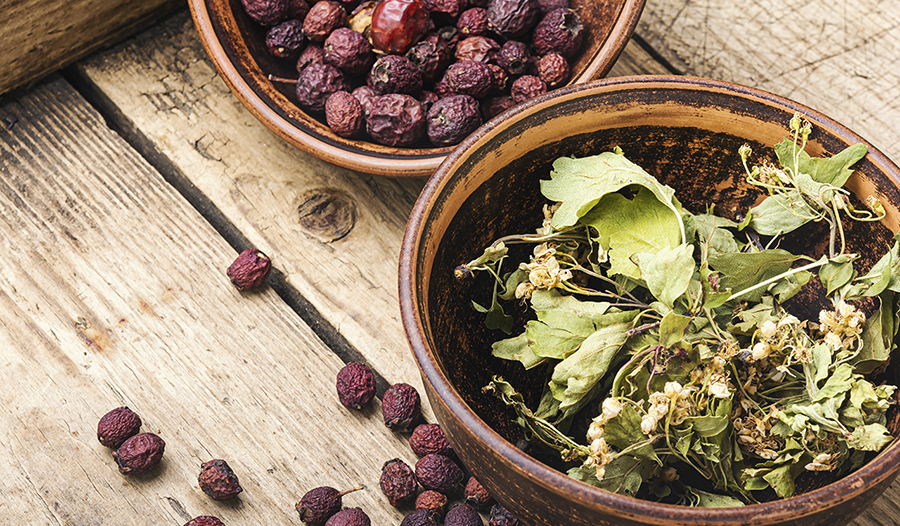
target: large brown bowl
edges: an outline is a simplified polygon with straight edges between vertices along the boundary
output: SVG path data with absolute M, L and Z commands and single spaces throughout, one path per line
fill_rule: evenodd
M 413 176 L 430 176 L 453 147 L 435 148 L 426 143 L 416 147 L 401 148 L 384 146 L 369 141 L 344 139 L 336 135 L 320 120 L 296 107 L 292 85 L 269 81 L 268 75 L 296 79 L 295 63 L 274 58 L 265 50 L 263 29 L 245 14 L 240 0 L 188 0 L 194 22 L 204 46 L 219 73 L 239 100 L 265 125 L 290 143 L 330 163 L 363 172 L 396 177 Z M 582 83 L 606 75 L 627 43 L 641 14 L 645 0 L 571 0 L 570 5 L 578 11 L 587 29 L 581 50 L 572 61 L 570 85 Z
M 858 141 L 868 145 L 869 153 L 858 165 L 847 186 L 858 196 L 875 195 L 886 205 L 888 216 L 881 224 L 855 223 L 850 234 L 850 250 L 864 255 L 870 264 L 888 250 L 898 226 L 900 169 L 856 134 L 818 112 L 772 94 L 727 83 L 684 77 L 638 77 L 609 79 L 567 88 L 522 105 L 504 120 L 490 123 L 469 137 L 444 162 L 428 182 L 413 211 L 403 241 L 399 272 L 400 301 L 403 323 L 436 416 L 462 461 L 496 498 L 531 526 L 739 525 L 832 526 L 848 523 L 888 487 L 900 467 L 900 445 L 896 441 L 856 472 L 834 482 L 811 478 L 798 496 L 744 507 L 709 509 L 663 505 L 615 494 L 581 483 L 515 447 L 522 435 L 506 408 L 481 390 L 494 374 L 501 374 L 524 391 L 534 408 L 545 378 L 544 370 L 533 375 L 491 356 L 490 343 L 506 336 L 484 328 L 484 315 L 473 310 L 471 301 L 490 305 L 488 281 L 454 279 L 453 268 L 480 255 L 483 248 L 502 235 L 532 231 L 542 219 L 539 180 L 548 179 L 552 161 L 561 156 L 586 156 L 621 147 L 629 158 L 671 187 L 687 209 L 699 213 L 707 203 L 716 203 L 716 212 L 733 217 L 761 196 L 744 183 L 738 148 L 748 142 L 753 148 L 755 162 L 786 136 L 789 119 L 796 110 L 808 115 L 814 129 L 807 151 L 812 155 L 831 155 Z M 806 236 L 803 240 L 783 241 L 782 248 L 809 252 L 825 238 Z M 885 378 L 895 384 L 900 380 L 897 355 Z M 890 430 L 897 436 L 897 411 L 889 415 Z

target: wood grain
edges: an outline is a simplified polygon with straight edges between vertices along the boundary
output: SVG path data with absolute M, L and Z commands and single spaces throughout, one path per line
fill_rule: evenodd
M 363 507 L 377 524 L 397 524 L 403 514 L 387 505 L 377 486 L 382 463 L 395 456 L 414 461 L 405 438 L 385 428 L 377 403 L 363 413 L 343 409 L 334 392 L 334 377 L 343 364 L 269 287 L 256 293 L 238 293 L 223 272 L 237 254 L 169 184 L 115 133 L 64 81 L 56 80 L 0 108 L 0 114 L 16 116 L 15 124 L 0 131 L 0 236 L 4 257 L 0 259 L 0 424 L 1 516 L 34 525 L 181 525 L 194 516 L 212 513 L 228 524 L 300 524 L 293 506 L 305 491 L 321 484 L 345 489 L 362 484 L 367 489 L 345 496 L 345 505 Z M 96 441 L 96 425 L 102 413 L 125 404 L 143 416 L 143 430 L 157 433 L 167 442 L 164 460 L 157 471 L 144 477 L 125 477 L 118 472 L 110 451 Z M 203 494 L 196 483 L 201 461 L 224 457 L 235 470 L 245 491 L 235 502 L 216 503 Z

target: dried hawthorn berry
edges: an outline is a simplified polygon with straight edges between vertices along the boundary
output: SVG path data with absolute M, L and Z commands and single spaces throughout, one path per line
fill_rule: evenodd
M 405 516 L 403 520 L 401 521 L 400 526 L 439 526 L 441 523 L 439 518 L 432 510 L 426 509 L 416 509 Z
M 583 38 L 583 24 L 578 14 L 570 8 L 558 8 L 547 13 L 540 21 L 534 29 L 533 40 L 535 51 L 538 55 L 544 55 L 548 53 L 558 53 L 564 57 L 570 58 L 580 49 Z
M 335 67 L 328 64 L 311 64 L 303 69 L 299 74 L 296 87 L 296 95 L 300 106 L 309 111 L 319 112 L 324 111 L 325 103 L 329 96 L 338 91 L 348 91 L 352 89 L 343 72 Z
M 444 519 L 444 526 L 483 526 L 483 521 L 477 510 L 466 502 L 455 506 L 448 511 Z
M 487 13 L 484 8 L 476 7 L 472 7 L 462 12 L 457 20 L 456 26 L 458 30 L 464 37 L 484 35 L 487 31 Z
M 450 65 L 445 74 L 448 85 L 456 93 L 469 95 L 477 99 L 482 98 L 489 93 L 493 85 L 493 75 L 488 65 L 482 62 L 471 60 L 463 60 Z
M 435 83 L 433 87 L 433 91 L 439 98 L 443 98 L 448 96 L 457 94 L 449 85 L 445 76 Z
M 558 8 L 569 8 L 570 6 L 569 0 L 537 0 L 540 10 L 542 14 L 546 14 L 548 12 Z
M 319 45 L 309 44 L 299 54 L 296 66 L 296 70 L 300 72 L 308 66 L 315 64 L 324 64 L 324 57 L 325 53 L 323 47 Z
M 399 458 L 395 458 L 386 462 L 383 466 L 380 478 L 380 487 L 383 493 L 388 499 L 390 505 L 396 507 L 410 500 L 415 496 L 418 486 L 415 473 L 411 467 Z
M 404 54 L 413 44 L 419 41 L 428 30 L 431 22 L 428 10 L 422 0 L 380 0 L 372 14 L 371 25 L 371 38 L 374 48 L 384 53 Z
M 514 81 L 511 87 L 511 96 L 515 102 L 520 103 L 530 99 L 534 98 L 547 92 L 547 86 L 539 77 L 532 75 L 522 75 Z
M 461 36 L 458 30 L 455 26 L 448 26 L 439 27 L 435 32 L 436 37 L 443 39 L 450 49 L 454 49 L 460 40 Z
M 338 27 L 324 40 L 324 62 L 332 65 L 351 75 L 360 75 L 367 72 L 372 64 L 374 55 L 371 46 L 366 38 L 361 34 L 347 27 Z
M 374 100 L 380 96 L 371 88 L 366 85 L 355 88 L 351 93 L 360 103 L 366 116 L 368 115 L 370 106 Z
M 258 288 L 263 285 L 271 270 L 271 260 L 262 252 L 256 249 L 246 249 L 240 253 L 233 263 L 228 268 L 226 272 L 231 281 L 238 290 L 250 290 Z
M 487 121 L 509 109 L 517 105 L 515 101 L 509 95 L 503 95 L 486 99 L 481 103 L 482 115 L 483 120 Z
M 428 10 L 432 13 L 442 13 L 450 17 L 454 18 L 458 17 L 461 12 L 466 6 L 468 0 L 422 0 Z
M 302 29 L 303 22 L 295 19 L 286 21 L 273 26 L 266 31 L 265 41 L 266 47 L 270 54 L 279 58 L 293 59 L 297 57 L 305 44 L 305 38 Z
M 213 459 L 202 464 L 200 473 L 198 477 L 198 482 L 202 491 L 214 500 L 218 501 L 231 499 L 237 496 L 242 490 L 237 477 L 226 461 L 219 459 Z
M 568 81 L 570 74 L 570 70 L 568 62 L 563 56 L 557 53 L 548 53 L 540 58 L 537 63 L 537 74 L 550 88 L 555 87 L 563 84 Z
M 376 60 L 371 69 L 367 78 L 367 85 L 379 94 L 398 93 L 416 95 L 420 92 L 423 86 L 423 80 L 422 71 L 410 59 L 400 55 L 385 55 Z
M 485 36 L 470 36 L 461 40 L 457 45 L 454 56 L 458 61 L 467 60 L 473 60 L 483 62 L 493 62 L 496 58 L 496 56 L 501 47 L 495 40 Z
M 445 455 L 435 454 L 428 454 L 417 461 L 414 468 L 417 481 L 425 488 L 443 493 L 449 495 L 456 491 L 462 483 L 463 475 L 463 471 L 455 462 Z
M 152 433 L 139 433 L 125 440 L 113 454 L 117 462 L 119 471 L 123 474 L 136 475 L 143 475 L 154 469 L 160 462 L 164 452 L 165 442 L 158 436 Z
M 289 4 L 287 0 L 242 0 L 242 4 L 247 15 L 252 19 L 261 25 L 268 26 L 274 25 L 283 20 L 289 15 Z
M 509 74 L 501 67 L 495 64 L 488 64 L 492 74 L 492 86 L 489 93 L 501 94 L 505 93 L 509 77 Z
M 512 40 L 508 40 L 502 46 L 497 54 L 496 64 L 512 75 L 520 75 L 525 73 L 529 62 L 531 59 L 531 55 L 527 45 L 523 42 Z
M 371 526 L 371 521 L 367 514 L 359 508 L 346 508 L 333 515 L 325 522 L 325 526 Z
M 309 3 L 304 0 L 288 0 L 288 17 L 292 19 L 303 20 L 303 19 L 309 11 L 310 7 Z
M 338 372 L 336 380 L 336 387 L 340 403 L 346 407 L 354 409 L 360 409 L 367 404 L 374 398 L 376 386 L 374 372 L 367 366 L 359 362 L 350 362 Z M 350 93 L 346 95 L 353 99 L 359 107 L 361 114 L 362 108 L 358 101 Z M 337 92 L 336 95 L 347 92 Z
M 300 500 L 295 506 L 302 521 L 312 526 L 324 525 L 328 518 L 340 511 L 342 506 L 342 497 L 348 493 L 362 489 L 361 487 L 354 488 L 344 491 L 340 491 L 332 487 L 326 486 L 322 486 L 310 490 L 303 495 Z
M 119 447 L 125 440 L 138 433 L 141 426 L 142 422 L 139 416 L 127 407 L 119 407 L 108 412 L 102 416 L 98 423 L 97 430 L 97 437 L 100 443 L 107 447 L 115 449 Z
M 427 114 L 428 109 L 430 109 L 432 105 L 441 98 L 435 93 L 427 90 L 423 90 L 420 94 L 418 98 L 419 101 L 422 105 Z
M 540 9 L 536 0 L 490 0 L 487 9 L 488 28 L 506 38 L 513 39 L 523 36 L 534 27 L 540 17 Z
M 466 503 L 478 510 L 487 510 L 494 502 L 493 498 L 490 494 L 473 475 L 468 479 L 463 491 L 463 497 Z
M 460 142 L 482 124 L 479 103 L 472 96 L 461 94 L 446 97 L 441 99 L 432 105 L 427 114 L 427 135 L 434 146 L 445 146 L 454 145 Z
M 489 526 L 520 526 L 520 523 L 516 517 L 504 507 L 499 504 L 495 504 L 491 509 L 489 521 Z
M 452 57 L 449 49 L 443 39 L 438 38 L 433 40 L 424 40 L 414 45 L 406 52 L 405 57 L 407 58 L 420 69 L 422 75 L 423 83 L 430 83 L 440 76 L 450 63 Z
M 425 135 L 426 125 L 425 113 L 421 103 L 411 95 L 391 93 L 379 97 L 372 102 L 366 120 L 366 128 L 368 133 L 376 142 L 389 146 L 409 146 L 421 139 Z M 391 410 L 390 415 L 397 428 L 403 427 L 402 413 Z M 386 406 L 383 401 L 382 409 L 384 414 Z M 388 405 L 389 409 L 396 406 Z M 386 416 L 386 425 L 388 421 Z
M 216 517 L 212 516 L 198 516 L 185 523 L 184 526 L 226 526 L 221 520 Z
M 384 422 L 387 427 L 396 431 L 405 432 L 412 430 L 418 423 L 421 416 L 421 407 L 420 396 L 414 387 L 405 383 L 398 383 L 389 387 L 385 392 L 382 398 L 382 410 Z
M 424 423 L 417 426 L 413 429 L 409 439 L 409 444 L 413 452 L 420 458 L 432 453 L 438 453 L 449 457 L 454 454 L 452 447 L 439 424 Z
M 320 0 L 312 6 L 303 21 L 303 32 L 309 40 L 316 42 L 323 42 L 332 31 L 339 27 L 346 26 L 348 19 L 347 12 L 341 4 L 332 0 Z
M 438 517 L 442 518 L 447 510 L 448 502 L 448 497 L 439 492 L 432 490 L 424 490 L 416 497 L 415 504 L 415 508 L 418 510 L 429 510 L 436 514 Z

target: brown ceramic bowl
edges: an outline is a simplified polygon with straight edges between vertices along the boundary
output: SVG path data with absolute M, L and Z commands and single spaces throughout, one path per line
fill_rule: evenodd
M 242 103 L 265 125 L 290 143 L 328 162 L 358 171 L 389 176 L 430 176 L 453 147 L 433 147 L 425 141 L 418 147 L 401 148 L 384 146 L 369 141 L 344 139 L 336 135 L 321 121 L 307 114 L 296 106 L 293 85 L 268 81 L 268 75 L 290 78 L 297 76 L 294 62 L 272 58 L 264 47 L 264 29 L 247 17 L 239 0 L 188 0 L 194 22 L 204 46 L 219 73 Z M 569 84 L 583 83 L 606 75 L 629 40 L 646 0 L 571 0 L 572 7 L 578 10 L 588 31 L 580 52 L 571 63 L 572 77 Z
M 833 154 L 864 139 L 816 111 L 765 92 L 721 82 L 683 77 L 637 77 L 608 79 L 570 87 L 525 103 L 502 121 L 494 121 L 471 135 L 449 156 L 429 180 L 414 209 L 402 245 L 399 280 L 402 317 L 408 340 L 419 366 L 434 413 L 464 464 L 500 502 L 532 526 L 646 525 L 767 526 L 834 526 L 849 522 L 888 487 L 900 467 L 900 445 L 896 441 L 856 472 L 836 481 L 811 480 L 801 495 L 744 507 L 706 509 L 657 504 L 604 491 L 575 480 L 514 446 L 522 434 L 500 402 L 480 391 L 495 372 L 506 377 L 536 405 L 546 373 L 528 374 L 518 366 L 491 357 L 490 343 L 505 336 L 485 329 L 483 314 L 473 311 L 471 300 L 485 301 L 486 282 L 454 279 L 453 268 L 480 255 L 483 248 L 499 236 L 532 230 L 542 219 L 538 180 L 548 179 L 552 161 L 561 156 L 593 155 L 621 146 L 629 158 L 672 187 L 683 204 L 695 213 L 704 203 L 715 202 L 718 214 L 733 215 L 760 197 L 744 183 L 737 149 L 746 142 L 753 146 L 754 159 L 785 137 L 789 120 L 796 110 L 807 115 L 815 128 L 807 150 L 813 155 Z M 869 152 L 847 185 L 856 195 L 876 194 L 886 206 L 889 215 L 882 224 L 856 223 L 849 235 L 851 251 L 867 255 L 870 263 L 889 249 L 900 220 L 900 169 L 868 143 Z M 887 378 L 896 384 L 900 377 L 897 356 Z M 889 416 L 891 431 L 898 436 L 897 411 Z M 802 241 L 784 248 L 803 252 Z

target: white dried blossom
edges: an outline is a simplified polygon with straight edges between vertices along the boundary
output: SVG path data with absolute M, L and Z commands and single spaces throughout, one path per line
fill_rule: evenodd
M 778 328 L 774 321 L 769 320 L 765 320 L 759 327 L 759 331 L 762 336 L 767 339 L 775 338 Z
M 837 454 L 821 453 L 816 456 L 813 461 L 805 465 L 805 469 L 811 471 L 833 471 L 837 466 Z
M 771 346 L 766 342 L 757 342 L 753 347 L 751 352 L 751 356 L 754 361 L 758 361 L 768 357 L 771 351 Z
M 597 480 L 602 480 L 605 474 L 605 466 L 614 459 L 613 454 L 607 442 L 602 437 L 592 440 L 588 448 L 590 453 L 589 457 L 585 460 L 584 465 L 595 468 Z

